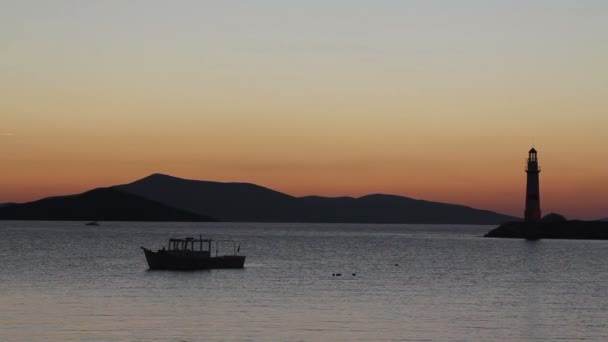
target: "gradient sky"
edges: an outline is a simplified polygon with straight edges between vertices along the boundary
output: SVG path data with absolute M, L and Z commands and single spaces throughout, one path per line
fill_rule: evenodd
M 371 193 L 390 193 L 431 200 L 459 203 L 522 216 L 525 184 L 524 161 L 532 144 L 538 149 L 541 168 L 541 205 L 544 213 L 559 212 L 570 218 L 608 217 L 608 0 L 492 1 L 54 1 L 0 1 L 0 202 L 32 200 L 50 195 L 73 193 L 96 187 L 129 182 L 155 172 L 196 179 L 253 182 L 295 195 L 356 196 Z

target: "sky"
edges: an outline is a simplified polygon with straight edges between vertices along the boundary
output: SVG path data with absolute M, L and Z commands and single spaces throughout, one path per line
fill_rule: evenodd
M 429 200 L 463 204 L 523 217 L 526 158 L 531 145 L 537 149 L 541 167 L 541 207 L 544 213 L 557 212 L 569 218 L 595 219 L 608 216 L 608 7 L 606 0 L 448 1 L 109 1 L 0 1 L 0 202 L 23 202 L 48 196 L 81 192 L 96 187 L 130 182 L 156 172 L 192 179 L 252 182 L 294 195 L 359 196 L 372 193 L 388 193 Z

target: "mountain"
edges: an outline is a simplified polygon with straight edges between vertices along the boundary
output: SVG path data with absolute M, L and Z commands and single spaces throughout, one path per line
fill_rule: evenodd
M 195 213 L 209 215 L 223 221 L 276 222 L 287 222 L 297 220 L 302 214 L 302 202 L 295 197 L 253 184 L 247 183 L 225 183 L 205 181 L 188 180 L 161 174 L 155 174 L 129 184 L 116 186 L 117 189 L 163 203 L 172 207 L 179 208 Z
M 421 200 L 393 195 L 376 194 L 355 198 L 344 197 L 334 198 L 329 198 L 314 196 L 300 198 L 312 208 L 312 212 L 319 216 L 314 218 L 323 222 L 345 222 L 354 223 L 359 222 L 368 223 L 400 223 L 469 224 L 489 224 L 518 219 L 513 217 L 496 213 L 491 211 L 476 209 L 466 206 Z
M 480 224 L 495 224 L 519 219 L 514 217 L 485 210 L 481 210 L 459 205 L 412 199 L 400 196 L 380 194 L 365 196 L 359 198 L 343 197 L 332 198 L 312 196 L 298 198 L 257 185 L 248 183 L 230 183 L 190 180 L 159 174 L 155 174 L 129 184 L 116 186 L 117 189 L 194 213 L 211 216 L 223 221 L 246 222 L 315 222 L 338 223 L 377 223 Z
M 53 197 L 23 204 L 10 204 L 0 208 L 0 220 L 66 220 L 91 221 L 214 221 L 211 217 L 192 213 L 179 209 L 172 208 L 164 204 L 147 199 L 112 188 L 99 188 L 81 194 L 68 196 Z

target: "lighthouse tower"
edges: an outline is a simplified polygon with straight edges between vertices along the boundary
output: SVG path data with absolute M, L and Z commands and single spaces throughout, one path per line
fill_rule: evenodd
M 537 152 L 533 147 L 529 152 L 526 169 L 527 177 L 526 195 L 525 212 L 524 218 L 526 222 L 537 221 L 541 218 L 540 202 L 539 177 L 540 169 L 538 165 Z

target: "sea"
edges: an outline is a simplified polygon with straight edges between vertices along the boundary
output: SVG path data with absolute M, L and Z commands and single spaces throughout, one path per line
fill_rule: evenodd
M 307 224 L 277 223 L 170 223 L 102 222 L 100 226 L 85 226 L 83 222 L 0 222 L 0 341 L 430 341 L 608 341 L 608 241 L 495 239 L 482 237 L 492 226 L 449 225 Z M 187 271 L 149 271 L 141 247 L 160 248 L 171 238 L 201 235 L 215 239 L 234 239 L 240 243 L 240 254 L 248 256 L 244 269 Z M 232 245 L 220 244 L 219 254 L 232 251 Z

